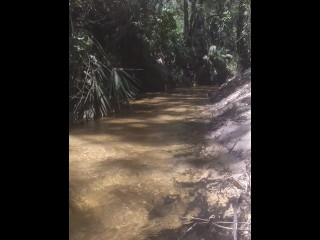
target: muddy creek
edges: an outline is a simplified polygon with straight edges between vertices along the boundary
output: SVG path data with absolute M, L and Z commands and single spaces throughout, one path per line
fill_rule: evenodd
M 164 93 L 148 93 L 145 98 L 132 102 L 132 112 L 113 117 L 80 124 L 70 127 L 69 138 L 69 232 L 70 240 L 136 240 L 155 239 L 162 230 L 176 229 L 181 226 L 181 216 L 197 216 L 201 210 L 197 206 L 190 207 L 195 198 L 192 192 L 193 184 L 181 186 L 181 182 L 192 182 L 199 178 L 203 172 L 201 160 L 198 155 L 203 137 L 208 131 L 207 124 L 197 118 L 204 105 L 208 103 L 207 92 L 214 87 L 201 87 L 174 90 Z

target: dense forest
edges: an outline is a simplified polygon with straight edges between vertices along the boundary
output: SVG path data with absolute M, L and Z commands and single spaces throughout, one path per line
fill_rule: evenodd
M 69 0 L 69 100 L 70 118 L 75 119 L 103 117 L 118 111 L 140 92 L 155 91 L 162 91 L 172 88 L 198 85 L 223 84 L 228 78 L 243 72 L 251 66 L 250 0 Z

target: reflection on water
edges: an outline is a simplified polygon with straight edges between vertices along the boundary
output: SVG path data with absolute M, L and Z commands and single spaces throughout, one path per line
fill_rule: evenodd
M 200 142 L 203 135 L 207 130 L 206 125 L 200 121 L 192 121 L 192 116 L 197 113 L 203 104 L 208 103 L 206 92 L 213 87 L 195 87 L 197 88 L 175 90 L 169 93 L 158 93 L 148 94 L 146 98 L 133 102 L 133 112 L 72 127 L 69 134 L 70 150 L 70 191 L 70 221 L 70 240 L 84 239 L 89 240 L 99 239 L 118 240 L 148 239 L 155 236 L 161 231 L 167 229 L 175 229 L 181 226 L 180 216 L 197 215 L 198 209 L 193 209 L 187 206 L 195 199 L 192 195 L 192 185 L 188 188 L 182 188 L 175 184 L 176 181 L 191 181 L 202 172 L 196 163 L 197 159 L 195 146 Z

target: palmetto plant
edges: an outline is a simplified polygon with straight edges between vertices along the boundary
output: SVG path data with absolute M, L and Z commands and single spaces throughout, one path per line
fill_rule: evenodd
M 120 68 L 113 68 L 110 63 L 106 54 L 98 42 L 94 39 L 90 38 L 93 47 L 88 47 L 73 49 L 75 53 L 71 54 L 70 79 L 70 98 L 72 115 L 74 119 L 85 118 L 90 118 L 106 116 L 111 112 L 120 111 L 123 103 L 129 104 L 129 100 L 133 98 L 138 91 L 136 86 L 140 83 L 124 69 Z
M 120 107 L 122 103 L 126 103 L 129 104 L 129 100 L 133 98 L 134 98 L 138 91 L 138 90 L 135 85 L 139 85 L 139 82 L 134 77 L 127 72 L 127 71 L 132 70 L 134 69 L 113 68 L 111 72 L 111 81 L 110 79 L 108 86 L 107 84 L 108 95 L 111 99 L 111 103 L 113 107 L 113 110 L 116 110 L 121 111 L 121 107 Z M 141 69 L 136 69 L 139 70 Z

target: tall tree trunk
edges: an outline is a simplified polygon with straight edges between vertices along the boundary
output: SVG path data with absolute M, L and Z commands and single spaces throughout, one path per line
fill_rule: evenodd
M 196 14 L 196 0 L 192 0 L 191 5 L 191 12 L 189 28 L 189 39 L 191 40 L 191 44 L 193 51 L 194 49 L 194 35 Z
M 188 8 L 188 0 L 184 0 L 184 6 L 183 4 L 184 12 L 184 35 L 186 40 L 188 39 L 189 33 L 189 23 Z
M 249 66 L 250 68 L 250 57 L 248 51 L 248 46 L 246 46 L 246 40 L 243 35 L 243 33 L 245 22 L 245 12 L 246 8 L 245 5 L 247 1 L 245 0 L 239 0 L 238 14 L 237 25 L 237 51 L 239 55 L 240 59 L 240 63 L 242 68 L 242 70 L 246 70 Z

